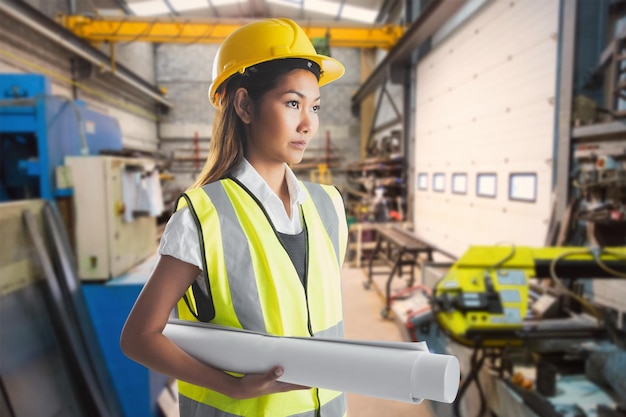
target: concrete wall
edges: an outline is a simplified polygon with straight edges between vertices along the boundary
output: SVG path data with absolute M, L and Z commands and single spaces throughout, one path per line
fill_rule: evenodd
M 322 97 L 320 114 L 320 127 L 316 139 L 309 147 L 319 149 L 319 151 L 311 151 L 306 155 L 320 156 L 325 153 L 324 147 L 327 130 L 330 135 L 332 156 L 341 156 L 340 163 L 344 165 L 360 158 L 360 121 L 351 113 L 352 95 L 359 87 L 361 82 L 360 50 L 352 48 L 335 48 L 331 51 L 332 56 L 344 64 L 346 72 L 342 78 L 321 89 Z M 336 169 L 333 173 L 333 182 L 343 190 L 347 184 L 345 173 Z
M 123 43 L 115 45 L 115 56 L 116 60 L 124 64 L 129 69 L 149 83 L 156 84 L 155 51 L 155 45 L 151 43 L 137 42 L 131 43 Z M 103 46 L 102 49 L 104 53 L 110 54 L 109 47 Z

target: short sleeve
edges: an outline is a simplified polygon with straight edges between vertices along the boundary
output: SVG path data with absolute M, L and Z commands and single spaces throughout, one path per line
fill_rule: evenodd
M 189 209 L 184 207 L 174 213 L 170 218 L 161 237 L 158 253 L 162 255 L 168 255 L 183 261 L 195 265 L 202 270 L 199 236 L 195 222 Z

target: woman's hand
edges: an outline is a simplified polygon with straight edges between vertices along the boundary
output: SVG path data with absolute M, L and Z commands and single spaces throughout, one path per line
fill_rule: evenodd
M 249 374 L 239 378 L 239 391 L 233 395 L 233 398 L 240 399 L 254 398 L 265 395 L 281 392 L 285 392 L 293 390 L 299 390 L 310 389 L 310 387 L 276 381 L 283 373 L 283 369 L 278 366 L 273 368 L 265 374 Z
M 250 374 L 243 377 L 236 377 L 205 364 L 190 356 L 163 335 L 162 332 L 173 308 L 201 271 L 197 267 L 167 255 L 162 255 L 150 277 L 142 290 L 125 324 L 121 338 L 121 348 L 127 356 L 159 373 L 196 385 L 206 387 L 237 399 L 253 398 L 269 394 L 309 388 L 302 386 L 276 381 L 283 373 L 282 367 L 277 366 L 262 374 Z

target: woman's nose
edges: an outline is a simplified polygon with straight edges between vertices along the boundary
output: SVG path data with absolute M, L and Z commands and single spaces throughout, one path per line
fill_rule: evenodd
M 307 111 L 302 111 L 300 122 L 298 128 L 298 132 L 305 134 L 310 133 L 314 130 L 315 126 L 315 114 L 311 112 Z

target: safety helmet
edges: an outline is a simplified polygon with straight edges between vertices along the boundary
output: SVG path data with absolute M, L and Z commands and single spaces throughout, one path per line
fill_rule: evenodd
M 217 91 L 221 84 L 234 74 L 238 72 L 243 74 L 247 68 L 264 62 L 286 58 L 300 58 L 312 61 L 319 65 L 321 72 L 319 83 L 320 87 L 341 77 L 345 71 L 344 66 L 337 60 L 327 56 L 317 54 L 313 45 L 302 28 L 293 21 L 286 18 L 276 18 L 257 21 L 244 25 L 228 35 L 219 48 L 213 63 L 212 80 L 208 93 L 213 107 L 218 107 L 220 99 Z

